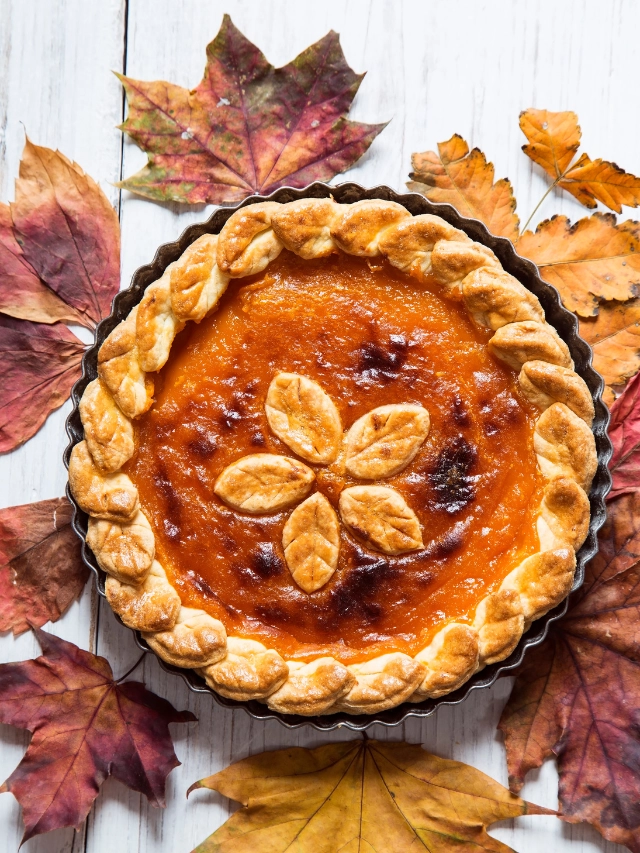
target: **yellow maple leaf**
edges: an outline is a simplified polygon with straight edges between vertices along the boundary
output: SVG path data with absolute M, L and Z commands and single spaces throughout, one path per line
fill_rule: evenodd
M 542 277 L 558 289 L 565 306 L 582 317 L 597 316 L 600 300 L 628 300 L 636 295 L 636 288 L 640 280 L 640 224 L 632 221 L 617 224 L 613 214 L 595 214 L 580 220 L 572 225 L 566 216 L 556 216 L 541 223 L 534 232 L 526 231 L 517 242 L 517 252 L 537 263 Z
M 570 165 L 580 145 L 581 131 L 576 113 L 570 111 L 554 112 L 544 110 L 528 109 L 520 114 L 520 127 L 530 143 L 523 146 L 523 151 L 549 174 L 556 184 L 570 193 L 587 208 L 595 208 L 598 201 L 620 214 L 623 205 L 635 207 L 640 205 L 640 178 L 626 172 L 614 163 L 600 159 L 593 160 L 584 152 L 574 165 Z
M 470 153 L 468 143 L 459 134 L 454 134 L 449 140 L 438 144 L 438 153 L 430 151 L 412 154 L 412 180 L 406 184 L 409 189 L 421 193 L 434 202 L 451 204 L 464 216 L 481 220 L 493 234 L 516 240 L 519 232 L 519 219 L 515 212 L 516 202 L 510 182 L 506 179 L 501 179 L 494 183 L 494 167 L 480 150 L 475 147 Z
M 550 814 L 554 812 L 529 804 L 481 772 L 465 764 L 436 757 L 417 745 L 360 740 L 326 745 L 315 749 L 293 748 L 259 754 L 239 762 L 217 774 L 197 782 L 192 788 L 209 788 L 240 802 L 244 806 L 198 847 L 194 853 L 240 853 L 244 851 L 268 851 L 272 853 L 397 853 L 411 849 L 443 853 L 488 851 L 506 853 L 510 849 L 487 834 L 486 827 L 495 822 L 527 814 Z

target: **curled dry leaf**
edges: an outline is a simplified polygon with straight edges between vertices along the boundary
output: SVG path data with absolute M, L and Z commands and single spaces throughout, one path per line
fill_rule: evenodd
M 33 736 L 23 760 L 0 788 L 0 792 L 11 791 L 21 804 L 25 826 L 24 841 L 36 835 L 65 826 L 80 827 L 107 776 L 113 776 L 131 789 L 144 794 L 152 805 L 163 807 L 166 777 L 178 764 L 167 724 L 196 720 L 190 712 L 178 712 L 167 702 L 149 691 L 139 682 L 115 682 L 108 661 L 43 631 L 35 630 L 44 654 L 38 659 L 0 665 L 0 721 L 32 732 Z
M 312 487 L 315 477 L 314 472 L 305 465 L 292 458 L 264 453 L 246 456 L 225 468 L 216 481 L 213 491 L 228 505 L 235 509 L 254 514 L 263 514 L 277 512 L 298 502 L 308 494 Z
M 609 466 L 613 480 L 612 489 L 608 496 L 609 501 L 620 495 L 640 489 L 640 374 L 636 374 L 624 391 L 611 407 L 611 420 L 608 431 L 614 448 L 613 456 Z
M 60 325 L 52 326 L 20 320 L 0 315 L 0 359 L 3 365 L 3 374 L 0 386 L 0 452 L 10 451 L 24 442 L 38 431 L 50 413 L 62 405 L 69 395 L 71 388 L 81 373 L 81 360 L 85 345 L 68 329 Z
M 544 110 L 529 109 L 520 114 L 520 126 L 530 144 L 523 146 L 523 151 L 549 174 L 555 183 L 570 193 L 581 203 L 589 208 L 595 208 L 598 201 L 620 214 L 623 205 L 637 207 L 640 203 L 640 178 L 626 172 L 614 163 L 600 159 L 593 160 L 584 152 L 572 166 L 571 163 L 580 145 L 581 133 L 577 115 L 571 111 L 555 112 Z
M 486 828 L 497 821 L 528 814 L 553 813 L 526 802 L 471 766 L 434 756 L 416 745 L 399 742 L 382 743 L 371 739 L 329 744 L 315 749 L 293 748 L 252 756 L 194 784 L 190 789 L 208 788 L 242 803 L 243 807 L 192 852 L 207 853 L 255 848 L 273 853 L 335 853 L 339 851 L 376 851 L 380 853 L 397 853 L 414 849 L 441 853 L 489 851 L 505 853 L 510 849 L 487 834 Z
M 595 214 L 580 220 L 572 226 L 566 216 L 556 216 L 541 223 L 534 232 L 526 231 L 517 242 L 517 252 L 538 264 L 542 277 L 557 288 L 566 307 L 583 317 L 596 316 L 600 300 L 627 300 L 636 295 L 636 287 L 640 279 L 640 224 L 630 221 L 617 225 L 613 214 Z
M 406 185 L 410 190 L 420 192 L 432 201 L 452 204 L 462 215 L 483 221 L 492 233 L 517 241 L 519 230 L 519 220 L 515 212 L 516 202 L 510 182 L 504 178 L 494 183 L 494 167 L 480 150 L 475 147 L 470 153 L 468 145 L 462 137 L 456 134 L 447 141 L 438 144 L 438 153 L 431 151 L 412 155 L 412 181 Z
M 315 180 L 326 181 L 351 166 L 363 155 L 385 124 L 369 125 L 345 119 L 364 75 L 355 74 L 347 64 L 336 33 L 332 31 L 305 50 L 289 64 L 276 70 L 260 51 L 234 25 L 226 14 L 217 37 L 207 46 L 207 63 L 203 80 L 191 91 L 163 81 L 147 83 L 120 76 L 126 91 L 129 111 L 122 128 L 149 156 L 148 164 L 139 172 L 119 185 L 153 200 L 216 204 L 240 200 L 254 192 L 269 194 L 280 186 L 303 186 Z
M 292 373 L 279 373 L 270 384 L 267 395 L 265 409 L 270 428 L 290 449 L 307 461 L 320 464 L 329 464 L 335 460 L 339 452 L 342 435 L 342 426 L 338 410 L 329 396 L 318 383 L 303 376 Z
M 371 480 L 389 477 L 400 472 L 414 459 L 427 437 L 430 424 L 429 415 L 426 409 L 420 405 L 408 404 L 392 404 L 374 409 L 356 421 L 352 426 L 346 436 L 346 470 L 354 477 Z
M 11 206 L 14 232 L 26 259 L 43 282 L 63 301 L 74 309 L 83 325 L 93 327 L 110 312 L 111 301 L 120 287 L 120 231 L 116 212 L 98 186 L 82 169 L 59 152 L 35 145 L 27 139 L 21 161 L 15 201 Z
M 33 627 L 40 627 L 48 621 L 56 622 L 83 590 L 89 573 L 81 558 L 80 541 L 71 527 L 72 507 L 65 497 L 0 510 L 0 631 L 13 631 L 15 636 Z
M 559 622 L 552 625 L 548 640 L 528 652 L 498 726 L 504 732 L 511 788 L 519 791 L 529 770 L 540 766 L 547 756 L 556 755 L 559 774 L 559 797 L 562 815 L 573 821 L 585 821 L 594 825 L 604 837 L 640 852 L 640 777 L 637 770 L 640 759 L 640 737 L 637 712 L 640 697 L 640 491 L 618 497 L 609 503 L 609 518 L 600 535 L 600 551 L 587 566 L 584 586 L 574 595 L 568 614 Z
M 392 555 L 409 552 L 423 547 L 422 535 L 418 519 L 400 494 L 392 488 L 381 486 L 355 486 L 346 489 L 340 494 L 339 505 L 340 514 L 343 522 L 352 532 L 370 548 Z
M 284 526 L 282 542 L 287 565 L 296 583 L 307 593 L 313 592 L 325 585 L 335 572 L 338 563 L 340 534 L 338 518 L 328 499 L 318 492 L 308 498 L 294 510 Z

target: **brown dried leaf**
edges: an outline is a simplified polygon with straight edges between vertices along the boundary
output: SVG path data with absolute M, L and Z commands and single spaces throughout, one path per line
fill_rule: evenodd
M 580 220 L 572 226 L 566 216 L 556 216 L 541 223 L 534 232 L 526 231 L 517 242 L 517 252 L 537 263 L 543 278 L 557 288 L 566 307 L 582 317 L 596 317 L 600 300 L 627 300 L 636 295 L 636 286 L 640 279 L 640 224 L 630 221 L 617 225 L 615 215 L 598 213 Z
M 406 468 L 418 453 L 428 435 L 430 423 L 429 414 L 423 406 L 412 404 L 392 404 L 374 409 L 357 420 L 348 431 L 346 438 L 346 469 L 352 476 L 370 480 L 390 477 Z
M 287 565 L 296 583 L 305 591 L 310 593 L 324 586 L 335 572 L 338 563 L 340 534 L 338 518 L 327 498 L 318 492 L 308 498 L 294 510 L 284 526 L 282 542 Z
M 598 201 L 617 213 L 621 213 L 623 205 L 634 207 L 640 206 L 640 178 L 626 172 L 615 164 L 601 159 L 591 160 L 587 154 L 582 154 L 578 161 L 569 169 L 558 183 L 561 187 L 569 192 L 580 202 L 588 208 L 595 208 Z
M 314 472 L 301 462 L 291 458 L 274 454 L 262 453 L 246 456 L 226 467 L 216 480 L 214 491 L 223 501 L 233 508 L 247 513 L 258 514 L 274 513 L 293 505 L 303 499 L 311 490 L 315 477 Z
M 56 622 L 82 592 L 89 573 L 81 558 L 80 541 L 71 527 L 72 507 L 65 497 L 0 510 L 0 631 L 13 631 L 15 636 L 33 627 L 40 627 L 48 621 Z
M 409 552 L 423 547 L 422 536 L 419 521 L 402 496 L 396 490 L 383 486 L 355 486 L 342 490 L 339 501 L 339 508 L 342 521 L 352 532 L 370 548 L 392 555 Z
M 555 112 L 545 110 L 529 109 L 520 113 L 520 127 L 529 141 L 529 145 L 522 146 L 522 150 L 536 163 L 541 166 L 554 181 L 562 176 L 572 161 L 579 147 L 581 135 L 577 114 L 571 111 Z
M 445 853 L 508 853 L 509 848 L 487 834 L 486 828 L 497 821 L 526 814 L 550 814 L 554 813 L 523 801 L 484 774 L 468 765 L 440 758 L 413 744 L 357 740 L 326 745 L 315 749 L 293 748 L 252 756 L 192 785 L 189 791 L 205 787 L 242 803 L 243 807 L 192 852 L 197 853 L 229 853 L 251 849 L 279 853 L 294 850 L 298 853 L 374 853 L 403 853 L 410 850 Z
M 519 219 L 515 212 L 516 202 L 510 182 L 504 178 L 494 183 L 494 167 L 480 150 L 475 147 L 470 153 L 468 145 L 462 137 L 456 134 L 447 141 L 438 144 L 438 153 L 430 151 L 412 155 L 412 181 L 406 184 L 409 189 L 423 194 L 432 201 L 452 204 L 463 216 L 482 220 L 492 233 L 516 241 L 519 233 Z
M 3 375 L 0 384 L 0 452 L 7 452 L 22 444 L 38 431 L 50 413 L 62 405 L 69 395 L 71 388 L 81 373 L 81 360 L 85 345 L 68 329 L 61 325 L 49 326 L 0 315 L 0 357 L 3 367 Z

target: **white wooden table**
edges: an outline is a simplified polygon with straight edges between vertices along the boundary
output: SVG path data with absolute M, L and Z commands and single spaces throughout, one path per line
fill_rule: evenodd
M 151 259 L 158 244 L 175 239 L 188 224 L 206 218 L 211 210 L 154 204 L 117 191 L 113 183 L 141 167 L 146 157 L 116 130 L 125 109 L 121 87 L 111 70 L 145 80 L 163 79 L 191 87 L 199 81 L 204 67 L 206 45 L 219 29 L 223 12 L 279 66 L 332 28 L 340 33 L 347 59 L 355 70 L 369 72 L 354 103 L 353 118 L 371 122 L 393 119 L 349 177 L 366 185 L 385 183 L 402 190 L 409 170 L 411 152 L 428 149 L 458 131 L 494 161 L 497 177 L 508 175 L 515 184 L 521 218 L 525 220 L 547 185 L 520 150 L 519 111 L 528 107 L 575 110 L 580 116 L 585 147 L 591 156 L 603 156 L 638 174 L 640 170 L 640 114 L 631 93 L 638 67 L 637 39 L 640 17 L 638 0 L 530 0 L 527 4 L 484 0 L 259 0 L 0 0 L 0 200 L 10 201 L 26 131 L 35 143 L 61 149 L 98 181 L 120 213 L 122 228 L 122 281 L 126 287 L 135 268 Z M 181 766 L 169 776 L 167 810 L 152 809 L 143 797 L 108 779 L 82 831 L 62 830 L 28 841 L 26 853 L 113 853 L 187 853 L 228 817 L 231 804 L 210 793 L 184 797 L 190 783 L 254 752 L 291 745 L 314 745 L 355 736 L 345 731 L 324 735 L 307 728 L 290 732 L 275 722 L 260 723 L 189 692 L 180 679 L 164 673 L 150 655 L 135 675 L 178 708 L 194 711 L 200 723 L 172 727 Z M 411 720 L 398 728 L 370 730 L 374 737 L 418 741 L 439 754 L 471 763 L 506 784 L 504 749 L 495 727 L 511 684 L 506 678 L 490 690 L 474 692 L 462 706 L 444 709 L 425 721 Z M 0 507 L 63 495 L 66 474 L 60 458 L 67 441 L 63 426 L 69 404 L 51 416 L 39 434 L 18 451 L 0 458 Z M 51 631 L 108 658 L 118 676 L 140 655 L 130 631 L 120 626 L 89 584 L 81 599 Z M 604 842 L 592 828 L 565 825 L 553 817 L 533 817 L 499 825 L 493 834 L 522 853 L 583 853 L 624 849 Z M 0 849 L 15 852 L 22 832 L 19 807 L 10 793 L 0 797 Z M 523 796 L 548 807 L 556 806 L 557 775 L 550 761 L 525 786 Z M 21 758 L 29 735 L 1 726 L 0 773 L 4 780 Z M 0 660 L 22 660 L 39 654 L 33 637 L 0 638 Z M 559 211 L 575 219 L 586 212 L 564 194 L 551 193 L 538 213 L 539 220 Z

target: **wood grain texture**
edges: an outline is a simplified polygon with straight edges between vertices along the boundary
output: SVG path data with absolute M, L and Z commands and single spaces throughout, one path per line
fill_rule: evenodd
M 367 185 L 386 183 L 402 191 L 410 166 L 410 153 L 431 148 L 457 131 L 495 162 L 497 177 L 509 176 L 515 185 L 521 220 L 526 220 L 548 184 L 519 149 L 525 140 L 518 127 L 518 112 L 527 107 L 574 110 L 580 115 L 585 150 L 593 157 L 603 156 L 638 174 L 640 165 L 637 143 L 640 114 L 628 105 L 640 13 L 636 0 L 609 2 L 605 15 L 598 0 L 533 0 L 526 4 L 468 0 L 360 0 L 293 3 L 281 0 L 147 0 L 121 0 L 0 0 L 0 200 L 10 200 L 26 129 L 35 143 L 58 147 L 96 178 L 121 213 L 123 233 L 122 273 L 125 287 L 136 267 L 151 260 L 159 243 L 175 239 L 189 224 L 209 216 L 211 208 L 185 209 L 177 205 L 156 205 L 115 190 L 111 183 L 140 169 L 146 157 L 114 128 L 122 119 L 123 101 L 113 69 L 144 80 L 162 79 L 193 87 L 202 75 L 206 44 L 218 30 L 223 12 L 279 66 L 332 28 L 339 32 L 347 60 L 357 72 L 368 70 L 351 117 L 364 122 L 393 120 L 358 166 L 345 177 Z M 168 808 L 161 812 L 111 779 L 105 784 L 83 832 L 62 831 L 27 842 L 26 853 L 113 853 L 187 853 L 229 815 L 230 803 L 210 793 L 196 793 L 188 802 L 183 798 L 190 783 L 252 753 L 292 745 L 310 746 L 352 736 L 349 732 L 324 735 L 305 729 L 289 732 L 274 722 L 260 723 L 190 693 L 180 679 L 165 674 L 149 656 L 137 672 L 155 692 L 198 716 L 200 723 L 172 728 L 181 765 L 168 779 Z M 462 706 L 441 709 L 435 718 L 369 732 L 373 737 L 419 741 L 438 754 L 471 763 L 506 785 L 504 750 L 495 728 L 511 684 L 505 679 L 490 690 L 474 692 Z M 68 405 L 50 417 L 43 430 L 22 448 L 0 459 L 1 507 L 62 495 L 66 476 L 60 459 L 67 440 L 63 427 Z M 124 672 L 139 655 L 131 634 L 88 589 L 53 632 L 107 656 L 116 673 Z M 591 828 L 563 825 L 553 817 L 530 817 L 500 826 L 491 833 L 522 853 L 589 853 L 623 851 L 623 847 L 606 843 Z M 549 762 L 525 786 L 523 796 L 547 807 L 556 807 L 557 775 Z M 0 796 L 0 819 L 7 851 L 17 850 L 21 833 L 18 806 L 10 795 Z M 0 744 L 0 765 L 7 776 L 26 746 L 24 734 L 3 726 Z M 559 212 L 576 219 L 587 212 L 568 196 L 553 192 L 538 211 L 537 221 Z M 0 639 L 0 660 L 18 660 L 38 653 L 32 638 Z

